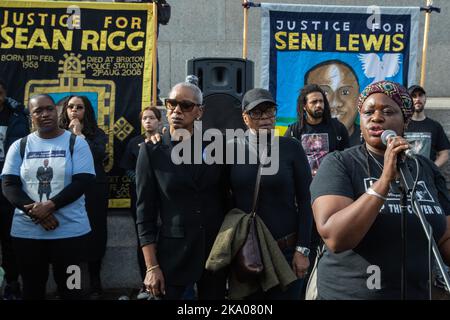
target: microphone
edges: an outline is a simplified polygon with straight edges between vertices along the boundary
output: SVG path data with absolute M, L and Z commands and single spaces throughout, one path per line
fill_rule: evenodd
M 398 136 L 395 131 L 391 130 L 386 130 L 382 133 L 381 137 L 382 143 L 387 146 L 388 140 L 390 138 L 396 137 Z M 413 151 L 410 149 L 409 149 L 404 152 L 404 153 L 406 157 L 413 159 L 415 159 L 415 155 Z

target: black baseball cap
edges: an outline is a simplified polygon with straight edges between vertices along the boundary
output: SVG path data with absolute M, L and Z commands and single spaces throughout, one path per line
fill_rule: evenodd
M 408 92 L 411 96 L 415 91 L 419 91 L 426 95 L 426 90 L 425 92 L 424 88 L 419 85 L 412 85 L 412 86 L 408 88 Z
M 242 111 L 249 111 L 251 110 L 260 104 L 264 102 L 269 102 L 276 106 L 277 105 L 269 91 L 261 88 L 257 88 L 247 91 L 243 98 L 242 103 Z

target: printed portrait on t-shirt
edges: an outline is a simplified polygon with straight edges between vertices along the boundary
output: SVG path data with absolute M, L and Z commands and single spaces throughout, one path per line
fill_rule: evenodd
M 63 190 L 64 186 L 66 158 L 66 150 L 54 150 L 50 151 L 39 151 L 27 152 L 21 168 L 25 182 L 24 187 L 25 191 L 31 199 L 37 202 L 41 202 L 46 201 L 53 197 Z
M 425 181 L 421 180 L 417 182 L 416 191 L 416 199 L 420 201 L 429 202 L 436 202 L 427 187 Z M 391 187 L 387 196 L 387 201 L 395 201 L 393 200 L 399 201 L 401 197 L 400 185 L 395 183 L 391 183 Z M 364 181 L 366 190 L 374 184 L 378 180 L 374 178 L 366 178 Z M 408 195 L 408 202 L 410 198 L 410 195 Z
M 6 154 L 5 153 L 5 145 L 4 147 L 5 138 L 6 134 L 7 126 L 0 126 L 0 161 L 3 162 L 5 158 Z
M 423 156 L 429 159 L 431 154 L 431 133 L 429 132 L 405 132 L 405 137 L 409 143 L 410 147 L 414 154 L 418 154 Z
M 53 178 L 53 168 L 49 166 L 49 160 L 44 158 L 43 165 L 44 166 L 40 166 L 37 170 L 36 177 L 39 182 L 38 191 L 40 202 L 42 202 L 43 195 L 47 196 L 46 197 L 46 201 L 50 199 L 51 189 L 51 182 Z
M 439 204 L 432 195 L 428 189 L 424 180 L 418 181 L 415 194 L 423 213 L 426 215 L 431 214 L 436 214 L 440 215 L 445 214 Z M 402 212 L 402 208 L 400 204 L 401 194 L 400 187 L 400 183 L 391 183 L 391 187 L 389 191 L 387 196 L 387 200 L 383 206 L 380 210 L 381 213 L 386 208 L 390 214 L 399 214 Z M 366 191 L 370 187 L 378 180 L 374 178 L 364 178 L 364 183 Z M 409 214 L 413 214 L 411 203 L 411 197 L 408 193 L 407 202 L 408 200 L 407 210 Z
M 419 181 L 416 188 L 416 196 L 417 200 L 422 201 L 434 202 L 434 200 L 432 196 L 428 190 L 426 186 L 424 181 Z
M 327 133 L 315 133 L 313 134 L 306 134 L 302 135 L 302 145 L 307 156 L 310 167 L 314 176 L 324 158 L 329 152 L 329 141 Z

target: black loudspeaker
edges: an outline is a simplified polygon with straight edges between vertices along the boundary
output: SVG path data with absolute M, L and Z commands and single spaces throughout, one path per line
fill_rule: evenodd
M 199 78 L 198 86 L 202 90 L 204 99 L 204 113 L 202 119 L 203 129 L 216 128 L 221 130 L 242 128 L 246 129 L 242 116 L 241 102 L 243 97 L 246 92 L 254 87 L 254 63 L 248 60 L 236 58 L 196 58 L 187 61 L 187 75 L 193 74 Z

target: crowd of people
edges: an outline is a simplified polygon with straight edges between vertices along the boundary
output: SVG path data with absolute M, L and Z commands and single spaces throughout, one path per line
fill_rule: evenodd
M 161 110 L 153 106 L 143 109 L 139 118 L 144 133 L 130 139 L 120 165 L 130 180 L 131 215 L 136 224 L 138 265 L 143 284 L 138 295 L 138 299 L 227 299 L 232 261 L 227 267 L 213 271 L 206 267 L 208 258 L 215 249 L 226 217 L 236 209 L 249 214 L 255 206 L 257 215 L 282 258 L 280 262 L 290 269 L 292 279 L 287 287 L 275 282 L 268 287 L 266 279 L 259 278 L 248 280 L 256 283 L 255 289 L 244 299 L 295 300 L 304 298 L 310 273 L 316 264 L 317 299 L 401 299 L 402 236 L 401 231 L 401 181 L 397 164 L 405 162 L 412 170 L 420 190 L 419 205 L 426 210 L 426 217 L 444 262 L 450 265 L 450 197 L 440 168 L 448 161 L 449 142 L 441 126 L 424 115 L 426 93 L 422 87 L 415 85 L 408 90 L 398 83 L 381 81 L 367 86 L 354 102 L 360 122 L 358 143 L 350 146 L 348 130 L 344 124 L 332 116 L 333 111 L 323 84 L 309 83 L 300 90 L 297 103 L 298 121 L 289 127 L 284 137 L 273 136 L 278 106 L 269 91 L 257 88 L 248 91 L 242 99 L 242 118 L 248 129 L 245 135 L 228 139 L 216 153 L 244 150 L 245 159 L 256 158 L 256 162 L 236 160 L 240 154 L 233 152 L 232 161 L 208 161 L 215 139 L 201 139 L 200 145 L 195 144 L 203 133 L 196 124 L 205 112 L 202 92 L 194 82 L 183 82 L 173 86 L 165 102 L 168 128 L 163 131 Z M 64 100 L 60 112 L 51 96 L 42 94 L 30 97 L 27 108 L 8 96 L 6 83 L 0 81 L 0 130 L 3 134 L 0 164 L 2 168 L 1 223 L 2 266 L 5 272 L 4 299 L 45 299 L 48 274 L 51 264 L 59 298 L 64 299 L 86 299 L 79 287 L 69 288 L 67 267 L 86 263 L 90 282 L 89 299 L 99 299 L 102 294 L 101 267 L 107 240 L 108 182 L 103 164 L 106 157 L 107 135 L 98 127 L 92 104 L 86 96 L 71 96 Z M 427 299 L 429 287 L 428 242 L 417 217 L 410 213 L 407 218 L 406 278 L 408 299 Z M 277 171 L 259 176 L 259 171 L 268 166 L 259 150 L 265 150 L 264 156 L 277 154 Z M 373 266 L 380 270 L 379 279 L 369 286 Z M 415 159 L 403 157 L 408 148 L 415 152 Z M 181 150 L 183 161 L 177 164 L 173 155 Z M 383 139 L 382 134 L 391 129 L 396 135 Z M 435 267 L 436 282 L 442 282 Z M 420 139 L 422 148 L 415 147 Z M 322 253 L 316 257 L 317 248 Z

